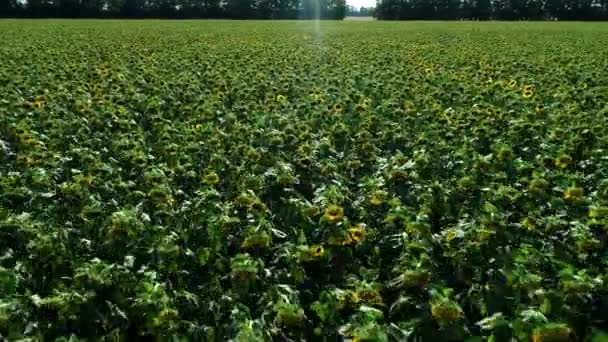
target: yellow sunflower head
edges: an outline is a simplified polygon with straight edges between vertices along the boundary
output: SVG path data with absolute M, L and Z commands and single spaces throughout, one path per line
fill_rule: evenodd
M 31 106 L 35 109 L 39 109 L 43 106 L 43 102 L 41 100 L 37 100 L 33 102 L 32 102 Z
M 576 340 L 571 329 L 566 325 L 557 323 L 559 324 L 548 324 L 547 326 L 535 329 L 533 333 L 532 338 L 533 342 L 538 342 L 561 341 L 572 341 Z
M 323 218 L 329 223 L 334 224 L 342 220 L 342 219 L 344 215 L 344 211 L 342 207 L 335 205 L 330 205 L 325 211 Z
M 608 207 L 602 207 L 592 206 L 594 207 L 590 207 L 588 213 L 588 217 L 594 219 L 601 219 L 608 218 Z
M 456 307 L 452 305 L 447 305 L 443 303 L 431 304 L 431 314 L 434 319 L 438 321 L 449 322 L 458 320 L 461 316 L 461 311 Z
M 572 158 L 569 155 L 563 154 L 564 155 L 560 155 L 554 162 L 555 166 L 560 169 L 564 169 L 568 167 L 572 162 Z
M 580 201 L 584 196 L 584 192 L 583 188 L 577 187 L 572 187 L 565 190 L 563 196 L 564 199 L 570 201 Z
M 336 103 L 335 105 L 334 103 L 333 110 L 337 112 L 342 112 L 344 109 L 344 105 L 341 103 Z
M 276 100 L 279 102 L 284 102 L 286 101 L 286 97 L 284 95 L 280 94 L 278 96 L 277 94 Z
M 384 202 L 384 198 L 383 193 L 379 192 L 376 192 L 372 194 L 369 199 L 370 204 L 374 206 L 380 206 Z
M 517 85 L 517 81 L 515 79 L 511 79 L 508 84 L 509 87 L 512 88 L 516 87 Z
M 542 192 L 549 188 L 549 182 L 543 179 L 533 179 L 528 186 L 528 189 L 533 192 Z
M 359 226 L 352 227 L 348 229 L 348 235 L 345 241 L 348 241 L 352 243 L 357 244 L 363 241 L 366 237 L 367 233 L 364 226 L 362 225 L 357 225 Z
M 311 246 L 309 250 L 311 256 L 315 258 L 319 258 L 323 256 L 324 254 L 324 250 L 323 246 L 319 245 L 313 245 L 315 246 Z
M 522 96 L 526 98 L 530 98 L 534 95 L 534 91 L 530 89 L 526 89 L 522 92 Z

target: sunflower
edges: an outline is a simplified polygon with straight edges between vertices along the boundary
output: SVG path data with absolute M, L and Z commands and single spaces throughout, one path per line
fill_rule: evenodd
M 336 205 L 332 205 L 327 208 L 324 213 L 323 218 L 329 223 L 334 224 L 340 221 L 341 221 L 344 216 L 344 211 L 342 207 Z
M 541 113 L 544 109 L 544 105 L 539 103 L 539 105 L 538 103 L 535 107 L 535 111 L 538 113 Z
M 509 88 L 515 88 L 517 85 L 517 81 L 515 79 L 511 79 L 508 84 Z
M 347 162 L 347 168 L 352 171 L 356 171 L 357 170 L 363 166 L 363 164 L 360 160 L 356 159 L 355 159 Z
M 350 304 L 355 305 L 359 304 L 361 301 L 361 300 L 358 295 L 358 292 L 357 292 L 353 290 L 347 290 L 347 296 L 346 294 L 347 300 Z
M 454 229 L 450 229 L 446 232 L 445 237 L 446 241 L 449 242 L 450 242 L 458 237 L 458 234 L 456 230 Z
M 525 90 L 522 92 L 522 96 L 526 98 L 531 98 L 534 94 L 535 93 L 531 90 Z
M 309 251 L 311 256 L 315 258 L 319 258 L 323 256 L 324 254 L 324 250 L 323 246 L 319 245 L 315 245 L 311 247 L 310 246 Z
M 26 134 L 26 130 L 22 128 L 18 127 L 13 129 L 13 134 L 14 132 L 15 136 L 20 137 L 28 136 L 28 134 Z
M 258 248 L 265 248 L 269 246 L 270 244 L 270 236 L 265 232 L 259 232 L 257 233 L 246 237 L 246 238 L 242 244 L 241 243 L 241 248 L 243 249 Z
M 346 237 L 344 242 L 349 242 L 346 244 L 354 243 L 352 244 L 357 244 L 363 241 L 365 238 L 367 234 L 366 230 L 364 225 L 357 225 L 357 226 L 349 228 L 347 237 Z
M 440 303 L 436 304 L 431 304 L 431 313 L 432 317 L 438 321 L 449 322 L 455 321 L 461 317 L 461 312 L 457 307 L 452 305 L 448 305 L 444 303 Z
M 31 165 L 33 162 L 32 158 L 23 155 L 19 155 L 16 159 L 16 163 L 17 165 L 26 167 Z
M 257 162 L 262 159 L 260 158 L 262 157 L 260 153 L 254 148 L 253 148 L 248 151 L 247 156 L 250 160 L 254 162 Z
M 214 172 L 208 173 L 210 174 L 205 175 L 204 180 L 206 184 L 213 186 L 218 184 L 220 180 L 219 176 Z
M 339 113 L 343 111 L 344 109 L 344 105 L 341 103 L 337 103 L 333 105 L 333 110 Z
M 276 97 L 277 102 L 281 102 L 281 103 L 286 101 L 286 97 L 284 95 L 280 94 Z
M 542 192 L 549 188 L 549 184 L 546 180 L 542 179 L 533 179 L 528 186 L 528 189 L 533 192 Z
M 590 207 L 589 209 L 588 216 L 589 218 L 596 219 L 608 218 L 608 207 Z
M 31 106 L 35 109 L 39 109 L 43 106 L 43 102 L 41 100 L 37 100 L 33 102 L 32 102 Z
M 360 298 L 361 302 L 373 304 L 379 304 L 383 302 L 382 296 L 378 293 L 378 291 L 366 289 L 367 290 L 362 290 L 358 291 L 358 297 Z
M 565 342 L 569 341 L 573 341 L 572 330 L 567 326 L 563 324 L 551 324 L 542 328 L 538 328 L 534 330 L 532 338 L 532 342 L 538 342 L 561 341 Z
M 360 104 L 359 104 L 355 106 L 355 111 L 361 113 L 361 112 L 365 112 L 366 111 L 366 107 L 364 105 Z
M 370 196 L 369 201 L 373 206 L 380 206 L 384 201 L 383 194 L 380 192 L 376 192 Z
M 566 189 L 564 192 L 563 197 L 565 200 L 574 201 L 578 201 L 582 199 L 584 195 L 584 191 L 582 188 L 578 187 L 573 187 Z
M 501 148 L 497 153 L 497 155 L 498 159 L 503 160 L 509 160 L 513 158 L 513 153 L 511 149 L 509 148 Z
M 572 162 L 572 158 L 568 155 L 562 154 L 564 155 L 560 155 L 554 162 L 555 166 L 560 169 L 564 169 L 568 167 Z
M 166 321 L 171 321 L 176 320 L 178 316 L 178 312 L 175 310 L 170 309 L 166 309 L 162 311 L 161 311 L 158 316 L 159 320 Z

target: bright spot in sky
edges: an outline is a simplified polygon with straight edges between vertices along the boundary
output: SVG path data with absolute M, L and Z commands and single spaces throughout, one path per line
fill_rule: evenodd
M 364 7 L 375 7 L 376 3 L 376 0 L 347 0 L 347 4 L 354 7 L 358 9 L 359 8 L 363 6 Z

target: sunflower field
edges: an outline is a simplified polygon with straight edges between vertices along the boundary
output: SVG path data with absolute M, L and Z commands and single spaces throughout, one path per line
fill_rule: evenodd
M 0 339 L 14 341 L 281 341 L 606 341 L 608 321 L 608 50 L 608 25 L 601 23 L 510 23 L 227 21 L 4 21 L 0 24 Z

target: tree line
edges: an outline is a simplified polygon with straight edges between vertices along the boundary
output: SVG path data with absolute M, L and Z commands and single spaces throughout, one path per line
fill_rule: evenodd
M 343 19 L 346 14 L 346 0 L 0 0 L 0 17 L 22 17 L 39 18 L 44 17 L 73 18 L 212 18 L 245 19 Z
M 608 20 L 608 0 L 378 0 L 376 11 L 376 17 L 381 20 L 457 20 L 461 19 L 474 20 Z

